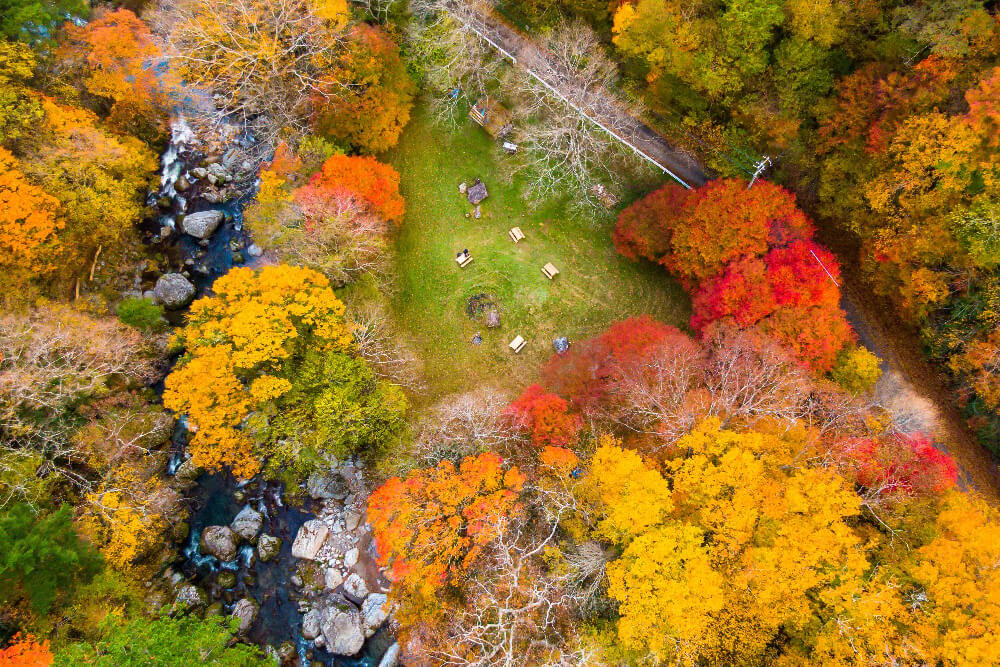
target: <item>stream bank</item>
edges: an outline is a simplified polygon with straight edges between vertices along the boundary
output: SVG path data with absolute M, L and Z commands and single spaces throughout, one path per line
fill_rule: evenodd
M 177 610 L 182 603 L 194 614 L 234 616 L 244 640 L 260 645 L 284 665 L 366 667 L 394 665 L 398 646 L 388 626 L 386 595 L 389 583 L 377 566 L 370 529 L 363 516 L 369 490 L 361 465 L 347 460 L 314 475 L 302 489 L 285 489 L 282 485 L 258 478 L 243 482 L 226 473 L 208 473 L 197 469 L 185 453 L 188 434 L 186 420 L 180 415 L 174 434 L 167 469 L 189 512 L 186 535 L 162 576 L 172 599 L 164 602 Z M 180 116 L 171 125 L 171 140 L 163 155 L 160 187 L 148 199 L 155 212 L 140 229 L 154 259 L 142 265 L 130 296 L 144 296 L 165 305 L 168 322 L 181 326 L 190 301 L 209 292 L 214 281 L 236 266 L 261 264 L 263 254 L 243 229 L 242 208 L 255 196 L 257 162 L 250 157 L 254 140 L 234 126 L 224 126 L 218 140 L 202 141 Z M 323 537 L 311 552 L 303 546 L 320 526 Z M 287 503 L 289 496 L 306 500 Z

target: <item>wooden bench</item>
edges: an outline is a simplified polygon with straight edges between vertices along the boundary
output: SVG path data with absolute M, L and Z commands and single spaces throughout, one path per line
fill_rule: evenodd
M 515 244 L 522 240 L 526 238 L 522 230 L 518 227 L 514 227 L 509 230 L 508 234 L 511 239 Z
M 509 347 L 516 353 L 519 353 L 526 345 L 526 341 L 522 336 L 518 335 L 509 343 Z
M 459 254 L 455 260 L 461 268 L 463 268 L 473 261 L 473 257 L 469 254 Z
M 559 270 L 551 263 L 546 263 L 541 269 L 544 275 L 551 280 L 557 275 L 559 274 Z

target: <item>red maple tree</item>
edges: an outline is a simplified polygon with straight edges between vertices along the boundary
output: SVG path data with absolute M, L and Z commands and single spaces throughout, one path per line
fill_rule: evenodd
M 512 402 L 504 412 L 511 419 L 515 426 L 530 433 L 533 444 L 540 447 L 550 445 L 558 447 L 565 447 L 573 444 L 582 427 L 582 418 L 578 415 L 569 413 L 569 403 L 558 395 L 546 392 L 539 384 L 533 384 L 526 388 L 519 398 Z

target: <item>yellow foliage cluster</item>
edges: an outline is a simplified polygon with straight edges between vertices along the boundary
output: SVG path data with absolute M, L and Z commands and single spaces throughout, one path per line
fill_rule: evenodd
M 867 565 L 858 539 L 846 522 L 859 512 L 859 499 L 842 479 L 821 469 L 793 470 L 784 465 L 790 458 L 787 444 L 771 434 L 725 432 L 714 418 L 701 424 L 676 445 L 686 456 L 666 462 L 665 477 L 644 465 L 635 454 L 604 442 L 595 455 L 588 485 L 618 491 L 600 494 L 605 506 L 595 532 L 605 536 L 607 521 L 622 526 L 621 515 L 631 515 L 630 529 L 618 532 L 626 544 L 623 556 L 608 566 L 609 594 L 620 602 L 619 638 L 626 647 L 639 651 L 647 647 L 657 658 L 691 664 L 706 656 L 718 661 L 748 661 L 761 654 L 781 626 L 805 624 L 810 614 L 810 596 L 839 579 L 860 577 Z
M 83 528 L 97 545 L 108 562 L 117 570 L 127 570 L 138 559 L 162 545 L 162 536 L 167 527 L 164 517 L 152 508 L 151 500 L 164 484 L 156 476 L 143 481 L 132 469 L 122 467 L 103 481 L 98 489 L 85 497 L 89 506 L 82 520 Z
M 188 414 L 194 435 L 189 447 L 196 464 L 212 470 L 228 467 L 238 476 L 251 477 L 260 470 L 261 461 L 255 454 L 252 438 L 240 428 L 249 414 L 288 392 L 293 387 L 289 379 L 282 376 L 284 361 L 306 349 L 347 350 L 353 345 L 352 331 L 344 316 L 345 307 L 335 296 L 326 277 L 312 270 L 283 265 L 260 269 L 236 268 L 214 282 L 214 296 L 199 299 L 191 306 L 188 323 L 176 341 L 187 348 L 187 354 L 167 378 L 163 404 L 169 409 Z
M 592 532 L 623 545 L 622 555 L 607 566 L 608 594 L 619 603 L 618 642 L 627 650 L 650 655 L 658 662 L 681 664 L 756 664 L 764 660 L 780 665 L 937 664 L 972 665 L 996 664 L 1000 657 L 991 629 L 1000 625 L 1000 530 L 997 514 L 977 498 L 957 491 L 949 492 L 922 548 L 896 550 L 888 562 L 881 532 L 866 531 L 860 521 L 861 501 L 849 484 L 832 470 L 809 466 L 795 457 L 810 434 L 802 429 L 781 433 L 726 431 L 714 417 L 700 424 L 676 444 L 676 457 L 665 461 L 662 475 L 613 441 L 604 438 L 577 493 L 597 510 Z M 773 641 L 781 635 L 788 639 L 777 652 Z

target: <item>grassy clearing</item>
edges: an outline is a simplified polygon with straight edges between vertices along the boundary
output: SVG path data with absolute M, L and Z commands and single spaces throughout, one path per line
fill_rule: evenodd
M 530 212 L 519 195 L 519 182 L 504 177 L 507 161 L 486 133 L 470 123 L 453 132 L 433 125 L 421 107 L 417 109 L 398 146 L 385 157 L 400 173 L 407 211 L 396 246 L 395 283 L 390 305 L 399 324 L 424 362 L 428 385 L 427 400 L 490 383 L 515 388 L 535 379 L 540 365 L 552 354 L 552 339 L 564 335 L 574 341 L 595 334 L 617 319 L 645 313 L 669 323 L 682 324 L 689 318 L 689 302 L 681 289 L 657 266 L 633 263 L 617 255 L 610 239 L 610 220 L 600 225 L 567 217 L 563 201 Z M 497 297 L 502 311 L 502 326 L 491 330 L 465 314 L 468 298 L 481 292 Z M 490 190 L 480 220 L 464 217 L 472 208 L 457 188 L 461 181 L 469 183 L 479 176 Z M 475 260 L 463 270 L 453 261 L 457 252 L 468 247 Z M 506 345 L 518 334 L 528 341 L 527 347 L 517 356 Z M 520 226 L 527 238 L 515 246 L 506 234 L 512 226 Z M 562 272 L 551 282 L 540 271 L 545 262 L 551 262 Z M 483 344 L 475 346 L 470 343 L 477 330 L 483 334 Z

